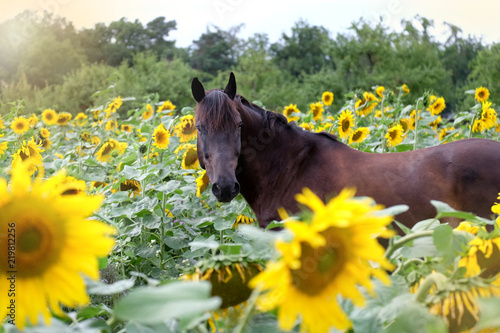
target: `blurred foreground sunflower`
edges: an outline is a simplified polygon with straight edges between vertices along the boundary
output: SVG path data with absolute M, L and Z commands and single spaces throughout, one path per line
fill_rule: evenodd
M 106 256 L 114 246 L 114 240 L 107 235 L 114 233 L 114 229 L 98 221 L 85 219 L 100 207 L 103 196 L 90 196 L 84 193 L 73 195 L 62 195 L 67 187 L 60 184 L 64 170 L 44 182 L 39 176 L 32 181 L 30 175 L 30 160 L 16 165 L 13 169 L 10 184 L 4 179 L 0 179 L 0 257 L 0 318 L 12 319 L 8 305 L 15 303 L 15 324 L 21 329 L 29 322 L 36 326 L 41 318 L 49 325 L 52 314 L 63 315 L 61 305 L 72 308 L 87 304 L 89 301 L 82 273 L 93 279 L 99 279 L 98 263 L 98 257 Z M 14 281 L 16 294 L 9 296 L 8 291 Z M 15 245 L 7 241 L 15 233 Z M 15 261 L 9 260 L 11 251 L 15 251 Z
M 42 149 L 40 144 L 36 143 L 32 137 L 31 140 L 27 142 L 24 140 L 22 145 L 16 152 L 13 156 L 12 167 L 15 168 L 15 166 L 21 162 L 30 159 L 30 164 L 28 170 L 32 176 L 39 168 L 43 168 L 43 158 L 41 155 Z
M 317 196 L 308 189 L 304 189 L 303 193 L 296 196 L 298 202 L 308 207 L 313 211 L 304 213 L 304 223 L 288 218 L 284 226 L 293 236 L 291 242 L 277 241 L 276 247 L 282 258 L 276 262 L 268 262 L 266 270 L 250 281 L 249 287 L 260 288 L 263 292 L 256 301 L 260 311 L 268 311 L 278 307 L 278 327 L 289 332 L 295 326 L 297 318 L 301 318 L 301 331 L 310 332 L 328 332 L 330 328 L 335 327 L 340 330 L 346 330 L 352 325 L 336 299 L 339 295 L 352 300 L 357 306 L 363 306 L 365 299 L 357 286 L 364 286 L 368 292 L 373 294 L 372 275 L 385 283 L 391 283 L 385 270 L 390 270 L 394 267 L 384 257 L 384 248 L 377 242 L 376 237 L 390 238 L 394 233 L 386 228 L 392 221 L 392 217 L 375 214 L 383 207 L 374 204 L 370 198 L 354 198 L 354 190 L 346 189 L 325 205 Z M 380 268 L 373 268 L 372 263 L 378 263 Z

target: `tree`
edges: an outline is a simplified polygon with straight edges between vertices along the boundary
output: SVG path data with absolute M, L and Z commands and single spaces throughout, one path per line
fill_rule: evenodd
M 324 27 L 318 26 L 311 26 L 303 20 L 299 20 L 293 27 L 291 37 L 283 33 L 280 42 L 274 43 L 271 47 L 274 57 L 275 62 L 280 69 L 290 72 L 294 77 L 298 77 L 302 74 L 311 74 L 319 71 L 330 62 L 327 55 L 327 48 L 329 37 L 328 32 Z

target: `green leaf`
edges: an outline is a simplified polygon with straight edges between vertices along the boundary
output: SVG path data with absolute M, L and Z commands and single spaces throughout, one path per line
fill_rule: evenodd
M 394 216 L 402 213 L 407 211 L 409 208 L 409 206 L 405 205 L 397 205 L 390 207 L 377 211 L 374 212 L 374 215 L 381 216 L 388 216 L 386 215 Z
M 431 200 L 431 204 L 435 207 L 438 213 L 435 219 L 439 219 L 443 217 L 453 217 L 460 218 L 466 220 L 470 220 L 475 221 L 478 219 L 476 215 L 475 214 L 459 211 L 456 210 L 447 204 L 443 202 L 435 200 Z
M 156 324 L 161 323 L 169 319 L 178 319 L 187 317 L 207 311 L 211 311 L 217 309 L 221 303 L 220 297 L 210 297 L 211 286 L 209 282 L 202 281 L 198 282 L 177 281 L 158 287 L 147 287 L 139 288 L 121 299 L 114 309 L 114 315 L 123 320 L 133 320 L 142 324 Z
M 448 225 L 444 224 L 435 228 L 433 235 L 433 241 L 438 251 L 445 253 L 451 249 L 453 244 L 453 229 Z
M 123 292 L 133 287 L 135 282 L 135 277 L 127 280 L 122 280 L 115 282 L 111 284 L 107 284 L 99 281 L 95 281 L 90 279 L 86 279 L 86 284 L 88 288 L 88 293 L 98 295 L 111 295 Z
M 500 298 L 493 297 L 491 298 L 480 298 L 479 301 L 480 313 L 479 320 L 475 326 L 473 332 L 478 332 L 483 329 L 492 328 L 500 328 L 500 318 L 498 315 L 500 307 Z
M 475 95 L 475 89 L 471 89 L 473 90 L 467 90 L 466 89 L 465 94 L 470 94 Z
M 106 268 L 108 265 L 108 257 L 100 257 L 99 259 L 98 257 L 99 270 Z
M 436 228 L 437 226 L 441 225 L 438 219 L 427 219 L 416 223 L 412 229 L 411 228 L 412 232 L 418 232 L 428 230 L 432 230 Z

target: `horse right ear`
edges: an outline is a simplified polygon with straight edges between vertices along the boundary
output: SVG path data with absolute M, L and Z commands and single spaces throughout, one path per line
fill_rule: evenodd
M 195 100 L 199 103 L 200 103 L 205 96 L 205 90 L 202 84 L 198 79 L 196 76 L 192 81 L 191 87 L 193 96 Z
M 232 73 L 231 71 L 229 80 L 224 90 L 224 93 L 226 93 L 232 101 L 235 98 L 237 89 L 235 77 L 233 71 Z

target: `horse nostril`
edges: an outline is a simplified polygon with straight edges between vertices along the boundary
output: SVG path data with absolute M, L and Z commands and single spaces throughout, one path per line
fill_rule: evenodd
M 240 190 L 240 186 L 238 182 L 235 182 L 232 192 L 232 193 L 235 197 L 239 192 Z
M 217 183 L 214 183 L 212 186 L 212 191 L 215 196 L 219 196 L 221 192 L 221 191 Z

